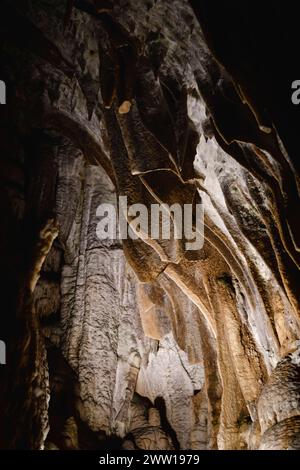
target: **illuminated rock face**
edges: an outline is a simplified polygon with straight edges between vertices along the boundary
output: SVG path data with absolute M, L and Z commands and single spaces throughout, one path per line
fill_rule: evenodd
M 26 11 L 8 4 L 2 13 L 9 28 L 12 24 L 35 41 L 21 42 L 12 34 L 4 43 L 4 77 L 10 101 L 1 116 L 4 184 L 1 201 L 5 221 L 1 252 L 6 273 L 4 307 L 11 314 L 1 337 L 7 346 L 7 365 L 1 369 L 1 424 L 0 442 L 3 448 L 96 449 L 110 448 L 145 449 L 299 449 L 300 422 L 299 393 L 299 233 L 294 208 L 298 206 L 298 167 L 294 159 L 293 114 L 280 98 L 280 106 L 270 102 L 269 90 L 264 96 L 256 61 L 261 60 L 255 43 L 250 47 L 238 25 L 242 14 L 239 10 L 224 12 L 224 25 L 231 20 L 231 56 L 222 41 L 222 25 L 214 21 L 208 2 L 129 0 L 125 2 L 80 1 L 66 11 L 61 1 L 34 2 Z M 205 216 L 203 249 L 186 252 L 180 240 L 99 240 L 96 233 L 98 205 L 104 203 L 116 204 L 118 196 L 127 196 L 129 204 L 191 204 L 202 200 Z M 273 71 L 273 51 L 265 65 L 268 76 Z M 285 128 L 282 113 L 290 120 L 290 129 Z M 246 51 L 242 62 L 240 46 Z

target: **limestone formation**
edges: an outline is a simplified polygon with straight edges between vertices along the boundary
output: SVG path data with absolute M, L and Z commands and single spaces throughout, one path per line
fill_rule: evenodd
M 212 0 L 73 0 L 6 0 L 0 8 L 1 61 L 0 78 L 6 86 L 6 104 L 0 107 L 1 185 L 2 232 L 0 242 L 3 274 L 3 314 L 6 318 L 0 336 L 7 346 L 6 365 L 0 365 L 0 447 L 6 449 L 148 449 L 163 450 L 194 449 L 300 449 L 299 268 L 299 178 L 297 113 L 289 99 L 290 78 L 298 78 L 285 53 L 288 37 L 277 38 L 281 19 L 291 20 L 290 39 L 293 45 L 297 28 L 285 6 L 256 9 L 249 0 L 234 6 Z M 200 250 L 186 250 L 185 240 L 176 239 L 176 222 L 171 219 L 170 240 L 146 238 L 141 232 L 134 238 L 99 239 L 97 207 L 106 203 L 118 209 L 119 196 L 127 197 L 128 204 L 142 204 L 150 210 L 152 204 L 204 205 L 204 244 Z

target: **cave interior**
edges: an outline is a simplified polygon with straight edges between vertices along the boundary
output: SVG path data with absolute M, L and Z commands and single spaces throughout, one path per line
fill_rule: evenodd
M 5 98 L 0 107 L 1 222 L 0 257 L 2 264 L 0 346 L 6 350 L 0 369 L 0 449 L 93 450 L 119 449 L 136 450 L 275 450 L 300 449 L 300 326 L 299 121 L 299 108 L 291 101 L 291 83 L 300 77 L 297 59 L 298 19 L 290 5 L 284 1 L 148 0 L 2 0 L 0 8 L 0 79 Z M 148 209 L 154 205 L 203 207 L 203 247 L 187 250 L 186 240 L 177 238 L 175 222 L 171 216 L 170 237 L 145 238 L 139 231 L 134 238 L 99 238 L 99 207 L 105 203 L 117 208 L 122 196 L 130 205 L 141 204 Z

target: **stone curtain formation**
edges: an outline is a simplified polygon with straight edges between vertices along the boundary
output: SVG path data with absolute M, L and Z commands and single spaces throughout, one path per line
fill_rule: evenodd
M 298 115 L 290 97 L 292 82 L 300 76 L 285 52 L 296 43 L 296 20 L 284 2 L 219 2 L 212 0 L 73 0 L 5 0 L 0 5 L 1 99 L 6 85 L 6 105 L 0 107 L 1 203 L 2 229 L 0 244 L 2 269 L 1 363 L 2 345 L 6 347 L 6 365 L 0 365 L 0 446 L 5 449 L 300 449 L 300 412 L 299 231 L 298 212 L 299 202 Z M 97 208 L 102 204 L 118 205 L 119 197 L 127 197 L 128 205 L 142 204 L 150 210 L 152 204 L 202 204 L 204 212 L 204 244 L 200 250 L 186 250 L 185 241 L 174 237 L 174 223 L 170 228 L 171 238 L 101 239 L 97 236 Z

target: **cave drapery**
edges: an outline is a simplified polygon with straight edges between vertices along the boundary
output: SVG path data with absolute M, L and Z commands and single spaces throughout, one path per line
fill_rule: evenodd
M 6 84 L 7 104 L 0 106 L 1 190 L 2 225 L 0 251 L 3 272 L 1 338 L 6 343 L 7 364 L 0 366 L 0 447 L 6 449 L 300 449 L 300 377 L 299 264 L 300 238 L 298 218 L 299 197 L 298 114 L 290 98 L 291 82 L 297 78 L 297 65 L 285 53 L 296 45 L 297 20 L 284 2 L 234 2 L 171 0 L 5 0 L 0 5 L 1 78 Z M 180 240 L 99 240 L 96 234 L 97 208 L 101 203 L 116 204 L 118 196 L 126 196 L 129 204 L 193 204 L 200 200 L 204 208 L 204 245 L 199 251 L 186 251 Z

